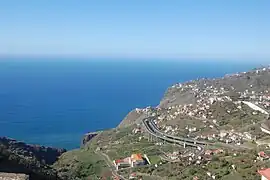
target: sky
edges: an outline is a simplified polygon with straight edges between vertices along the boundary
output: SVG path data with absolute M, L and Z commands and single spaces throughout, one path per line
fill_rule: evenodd
M 79 0 L 23 0 L 0 1 L 0 55 L 81 55 L 85 56 L 154 57 L 250 57 L 270 58 L 270 0 L 264 0 Z

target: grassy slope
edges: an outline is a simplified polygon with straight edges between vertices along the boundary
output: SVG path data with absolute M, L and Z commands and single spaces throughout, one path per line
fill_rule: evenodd
M 82 179 L 86 179 L 87 177 L 91 177 L 91 179 L 98 179 L 96 178 L 103 176 L 108 170 L 108 166 L 107 168 L 106 163 L 103 158 L 97 155 L 94 151 L 83 149 L 80 149 L 71 151 L 68 152 L 63 154 L 58 161 L 54 164 L 54 168 L 55 168 L 60 172 L 62 176 L 67 178 L 68 179 L 72 177 L 79 177 Z

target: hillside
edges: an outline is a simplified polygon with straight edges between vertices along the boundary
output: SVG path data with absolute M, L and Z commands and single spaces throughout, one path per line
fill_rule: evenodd
M 57 172 L 50 167 L 58 158 L 62 154 L 67 150 L 40 146 L 35 145 L 31 145 L 11 139 L 3 137 L 0 137 L 0 172 L 19 173 L 30 175 L 30 180 L 54 180 L 58 179 Z

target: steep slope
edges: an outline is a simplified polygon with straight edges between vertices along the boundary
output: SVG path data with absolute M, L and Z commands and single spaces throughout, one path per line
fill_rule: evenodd
M 120 123 L 117 128 L 122 128 L 130 126 L 134 124 L 139 123 L 146 117 L 146 114 L 140 109 L 137 108 L 135 109 L 128 113 L 128 114 Z
M 67 150 L 34 145 L 31 145 L 11 139 L 2 137 L 0 139 L 0 172 L 21 173 L 30 175 L 30 180 L 44 180 L 51 179 L 49 180 L 57 179 L 57 172 L 49 166 L 53 164 L 61 154 Z

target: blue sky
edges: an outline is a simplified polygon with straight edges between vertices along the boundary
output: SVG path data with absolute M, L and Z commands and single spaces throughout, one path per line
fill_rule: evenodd
M 270 58 L 270 0 L 264 0 L 79 0 L 23 0 L 0 1 L 0 54 L 9 55 L 73 55 L 106 56 L 163 57 L 255 57 Z

